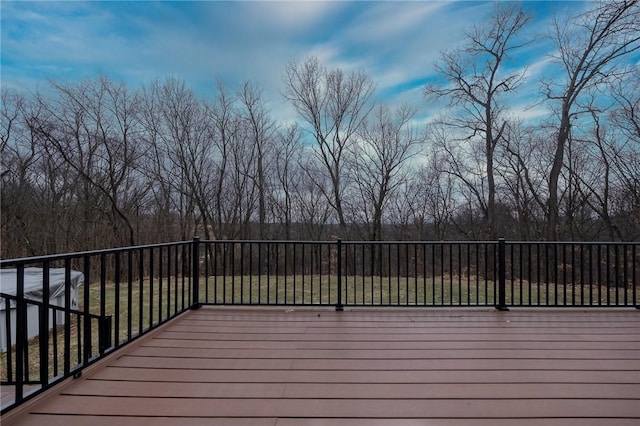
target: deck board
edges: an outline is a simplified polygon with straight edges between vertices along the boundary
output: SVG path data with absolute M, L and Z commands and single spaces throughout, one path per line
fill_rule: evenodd
M 90 396 L 60 395 L 55 400 L 44 404 L 31 412 L 51 414 L 109 415 L 124 416 L 135 412 L 137 416 L 186 417 L 243 417 L 250 413 L 255 417 L 321 417 L 329 415 L 338 418 L 448 418 L 502 418 L 535 417 L 543 414 L 550 418 L 569 417 L 608 417 L 605 413 L 615 413 L 615 417 L 628 418 L 640 418 L 640 405 L 631 400 L 551 399 L 468 399 L 463 402 L 456 399 L 392 399 L 345 399 L 257 398 L 181 398 L 178 403 L 167 404 L 167 398 L 137 397 L 108 397 L 108 404 L 102 396 Z
M 4 425 L 108 425 L 319 426 L 510 425 L 626 426 L 640 424 L 640 312 L 632 310 L 518 309 L 506 313 L 489 309 L 463 310 L 427 309 L 359 310 L 336 312 L 325 309 L 241 309 L 202 307 L 164 325 L 159 331 L 125 348 L 94 369 L 1 420 Z
M 379 348 L 374 350 L 362 349 L 329 348 L 325 349 L 295 349 L 295 359 L 442 359 L 475 359 L 479 357 L 486 359 L 523 359 L 532 358 L 559 359 L 583 359 L 586 350 L 528 349 L 470 349 L 466 350 L 446 349 L 393 349 L 391 344 L 386 348 Z M 219 349 L 172 347 L 152 347 L 146 346 L 140 348 L 138 352 L 139 356 L 152 357 L 164 356 L 190 358 L 227 358 L 236 359 L 245 357 L 263 359 L 281 359 L 290 357 L 292 350 L 282 349 L 266 349 L 260 348 L 252 349 L 249 354 L 247 349 Z M 634 359 L 640 361 L 640 351 L 634 350 L 603 349 L 605 350 L 588 350 L 588 359 Z
M 467 359 L 312 359 L 266 359 L 254 358 L 250 359 L 206 358 L 149 357 L 133 355 L 123 357 L 110 364 L 115 367 L 135 367 L 139 368 L 209 370 L 280 370 L 284 369 L 299 370 L 374 370 L 385 371 L 408 370 L 412 371 L 431 370 L 491 370 L 495 371 L 506 370 L 560 370 L 569 371 L 573 370 L 632 371 L 637 368 L 638 361 L 634 359 L 629 360 L 610 359 L 605 362 L 601 360 L 581 359 L 556 359 L 552 360 L 544 359 L 475 359 L 471 361 Z
M 239 425 L 248 426 L 471 426 L 546 426 L 551 425 L 574 426 L 637 426 L 637 420 L 633 419 L 573 418 L 565 418 L 556 420 L 542 419 L 475 419 L 471 421 L 467 419 L 360 419 L 310 418 L 182 418 L 177 422 L 175 417 L 134 417 L 59 415 L 34 415 L 23 423 L 26 426 L 80 426 L 84 425 L 99 426 L 195 426 L 235 426 Z

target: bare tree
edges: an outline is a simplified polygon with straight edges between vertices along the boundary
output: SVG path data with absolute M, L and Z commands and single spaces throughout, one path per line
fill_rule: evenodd
M 358 141 L 351 145 L 350 168 L 350 174 L 358 188 L 358 193 L 362 203 L 355 208 L 364 216 L 365 223 L 370 224 L 368 238 L 372 240 L 380 240 L 382 236 L 382 226 L 384 210 L 390 196 L 407 178 L 407 163 L 417 152 L 416 148 L 424 141 L 424 135 L 419 133 L 411 121 L 415 117 L 416 109 L 404 105 L 393 111 L 386 105 L 380 105 L 360 129 L 358 133 Z
M 161 87 L 159 109 L 164 126 L 161 134 L 163 146 L 167 151 L 169 160 L 180 176 L 174 176 L 186 185 L 181 189 L 186 192 L 181 201 L 186 209 L 187 215 L 196 209 L 198 213 L 194 217 L 199 224 L 196 229 L 191 230 L 194 234 L 201 230 L 207 239 L 211 237 L 212 221 L 213 214 L 210 207 L 210 193 L 213 186 L 212 169 L 212 150 L 213 146 L 210 142 L 211 134 L 204 107 L 191 90 L 186 87 L 183 80 L 167 79 Z
M 98 80 L 84 82 L 77 85 L 64 85 L 51 81 L 52 86 L 58 97 L 54 102 L 40 104 L 47 114 L 47 120 L 39 123 L 38 132 L 47 143 L 48 155 L 59 155 L 79 176 L 83 185 L 83 195 L 87 208 L 100 209 L 109 219 L 114 236 L 119 236 L 120 224 L 124 225 L 127 243 L 134 245 L 136 238 L 132 218 L 132 210 L 146 191 L 137 175 L 136 166 L 140 153 L 136 138 L 137 119 L 135 113 L 137 106 L 137 95 L 128 91 L 124 85 L 117 85 L 104 78 Z M 84 221 L 89 222 L 95 219 L 85 215 Z M 112 242 L 121 245 L 121 240 Z
M 270 208 L 277 221 L 284 227 L 285 239 L 292 239 L 292 227 L 294 218 L 299 219 L 294 211 L 294 200 L 296 188 L 298 188 L 305 176 L 300 164 L 303 149 L 300 143 L 301 136 L 299 128 L 295 124 L 278 131 L 275 138 L 278 142 L 275 146 L 274 159 L 274 178 L 277 182 L 277 187 L 271 193 L 270 202 Z
M 240 91 L 238 96 L 244 109 L 244 125 L 247 126 L 248 138 L 255 151 L 255 175 L 251 177 L 257 187 L 258 197 L 258 231 L 260 239 L 264 239 L 267 234 L 267 204 L 268 182 L 267 177 L 269 173 L 267 169 L 269 165 L 267 157 L 269 151 L 268 146 L 272 141 L 274 133 L 276 129 L 276 124 L 269 115 L 263 100 L 261 92 L 253 85 L 249 83 L 245 83 Z
M 247 122 L 240 121 L 240 126 L 231 141 L 230 150 L 230 160 L 232 166 L 229 170 L 228 186 L 226 190 L 226 199 L 232 202 L 227 204 L 226 217 L 226 227 L 229 238 L 235 239 L 239 238 L 244 239 L 250 237 L 251 233 L 250 225 L 258 208 L 259 189 L 256 183 L 257 147 L 251 142 L 253 130 L 247 126 Z
M 0 120 L 1 135 L 0 158 L 1 169 L 0 176 L 0 220 L 3 257 L 17 257 L 37 254 L 57 247 L 43 247 L 43 241 L 52 240 L 49 235 L 53 230 L 41 233 L 42 238 L 36 238 L 42 230 L 37 223 L 46 222 L 46 217 L 39 217 L 42 212 L 34 207 L 38 201 L 42 204 L 46 204 L 46 198 L 37 199 L 43 194 L 47 198 L 49 194 L 38 193 L 38 182 L 34 179 L 38 174 L 41 146 L 31 123 L 38 118 L 38 108 L 33 108 L 33 102 L 28 102 L 21 94 L 2 88 L 1 96 L 2 106 Z M 47 217 L 54 216 L 52 210 Z
M 482 141 L 474 140 L 470 142 L 462 141 L 450 135 L 450 125 L 445 121 L 438 120 L 430 124 L 427 129 L 427 138 L 431 148 L 430 157 L 430 162 L 437 176 L 448 176 L 451 184 L 451 195 L 456 201 L 455 213 L 451 217 L 451 221 L 469 238 L 477 238 L 486 237 L 486 230 L 477 224 L 483 220 L 486 222 L 487 202 L 485 195 L 486 189 L 486 179 L 484 157 L 482 146 Z M 461 217 L 465 216 L 465 224 L 459 225 Z M 469 231 L 464 229 L 465 226 L 470 227 Z M 480 220 L 475 219 L 479 214 Z
M 237 133 L 240 127 L 238 114 L 235 108 L 235 99 L 230 96 L 222 83 L 218 81 L 217 88 L 217 94 L 214 102 L 207 109 L 207 115 L 213 133 L 212 142 L 216 149 L 216 154 L 213 166 L 215 171 L 215 180 L 213 184 L 213 204 L 216 227 L 214 234 L 216 238 L 229 238 L 233 231 L 228 229 L 229 223 L 235 222 L 234 213 L 234 208 L 229 208 L 226 200 L 231 199 L 228 191 L 231 185 L 230 178 L 233 171 L 232 152 L 233 143 L 237 140 Z
M 611 207 L 612 193 L 615 185 L 613 181 L 612 164 L 609 148 L 616 144 L 611 139 L 612 135 L 608 134 L 607 126 L 602 124 L 599 116 L 596 111 L 592 111 L 594 126 L 589 138 L 583 142 L 585 153 L 577 161 L 582 164 L 583 169 L 571 174 L 575 182 L 575 186 L 581 197 L 591 210 L 597 212 L 603 224 L 606 228 L 608 238 L 612 241 L 625 239 L 613 220 Z
M 308 155 L 305 151 L 299 161 L 299 166 L 301 170 L 300 179 L 295 182 L 292 193 L 292 204 L 294 216 L 297 222 L 301 223 L 304 228 L 303 234 L 310 239 L 319 241 L 329 238 L 329 233 L 328 226 L 330 222 L 332 207 L 326 198 L 326 194 L 330 185 L 329 179 L 316 162 L 318 162 L 316 157 Z
M 447 124 L 460 132 L 465 140 L 471 141 L 477 137 L 482 137 L 486 179 L 486 201 L 482 200 L 488 235 L 491 239 L 496 237 L 496 183 L 494 167 L 494 154 L 498 143 L 502 140 L 507 121 L 503 114 L 504 106 L 500 98 L 502 94 L 515 91 L 524 80 L 525 72 L 521 70 L 504 74 L 503 67 L 513 53 L 530 42 L 531 38 L 521 39 L 520 34 L 531 19 L 517 4 L 498 4 L 489 22 L 475 27 L 466 34 L 467 43 L 461 48 L 448 52 L 443 52 L 435 68 L 447 81 L 442 85 L 429 85 L 426 90 L 427 97 L 434 98 L 443 96 L 449 99 L 450 106 L 459 108 L 461 110 L 448 120 Z M 479 190 L 470 188 L 471 192 L 478 194 Z
M 544 238 L 544 232 L 541 226 L 546 218 L 546 194 L 542 192 L 545 186 L 543 177 L 548 174 L 549 155 L 544 151 L 544 131 L 538 131 L 538 127 L 528 127 L 517 121 L 511 121 L 503 133 L 503 141 L 500 147 L 502 152 L 497 156 L 497 172 L 500 176 L 503 183 L 504 201 L 510 204 L 516 216 L 518 230 L 517 239 L 526 240 Z
M 590 100 L 591 91 L 597 91 L 599 87 L 628 71 L 620 66 L 620 59 L 640 49 L 640 5 L 638 0 L 607 0 L 595 3 L 592 9 L 577 16 L 556 17 L 551 38 L 557 50 L 557 54 L 554 58 L 560 65 L 563 75 L 562 79 L 544 80 L 542 85 L 546 98 L 555 102 L 558 122 L 553 162 L 548 181 L 548 239 L 554 240 L 559 238 L 559 183 L 564 162 L 567 144 L 571 137 L 572 123 L 581 113 L 588 110 L 581 101 L 585 94 Z
M 184 203 L 180 202 L 187 190 L 182 189 L 185 185 L 184 181 L 179 178 L 181 173 L 175 171 L 172 165 L 169 152 L 165 145 L 165 126 L 161 108 L 162 86 L 159 81 L 155 81 L 142 89 L 140 110 L 141 130 L 140 140 L 144 148 L 144 160 L 140 165 L 140 169 L 150 184 L 149 189 L 151 196 L 151 205 L 147 212 L 151 223 L 150 225 L 160 241 L 168 241 L 176 239 L 185 239 L 193 231 L 187 222 L 186 216 L 180 207 Z
M 425 163 L 412 167 L 412 177 L 405 180 L 395 193 L 390 196 L 389 214 L 393 217 L 392 223 L 399 229 L 394 238 L 402 240 L 444 240 L 452 237 L 449 233 L 456 207 L 456 200 L 454 196 L 454 178 L 449 174 L 440 171 L 441 167 L 437 166 L 438 157 L 434 155 L 428 155 Z
M 287 66 L 285 75 L 286 97 L 293 105 L 300 116 L 310 128 L 317 146 L 315 153 L 331 183 L 330 192 L 325 192 L 323 187 L 319 187 L 336 213 L 341 232 L 346 233 L 346 222 L 343 202 L 345 157 L 347 150 L 362 122 L 371 109 L 370 99 L 374 91 L 374 86 L 370 79 L 362 72 L 353 72 L 346 75 L 342 69 L 327 69 L 318 63 L 316 57 L 310 57 L 301 62 L 295 62 Z

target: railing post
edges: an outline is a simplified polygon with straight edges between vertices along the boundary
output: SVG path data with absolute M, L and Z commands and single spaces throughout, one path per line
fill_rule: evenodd
M 338 299 L 336 307 L 336 311 L 343 311 L 344 309 L 342 302 L 342 240 L 338 238 L 337 243 L 337 285 Z
M 509 310 L 506 304 L 506 258 L 506 243 L 504 238 L 499 238 L 498 243 L 498 289 L 496 309 L 502 311 L 507 311 Z
M 192 303 L 189 309 L 198 309 L 202 306 L 199 302 L 199 279 L 200 281 L 199 264 L 200 260 L 199 247 L 200 238 L 197 236 L 193 236 L 192 249 Z

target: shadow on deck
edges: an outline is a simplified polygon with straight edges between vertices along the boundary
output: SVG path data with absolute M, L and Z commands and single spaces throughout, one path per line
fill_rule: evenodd
M 492 309 L 456 310 L 425 309 L 381 310 L 360 309 L 343 312 L 309 309 L 240 309 L 207 307 L 184 314 L 86 370 L 81 378 L 66 382 L 2 417 L 2 425 L 142 425 L 306 426 L 451 425 L 640 425 L 640 312 L 633 310 L 537 310 L 516 309 L 503 313 Z

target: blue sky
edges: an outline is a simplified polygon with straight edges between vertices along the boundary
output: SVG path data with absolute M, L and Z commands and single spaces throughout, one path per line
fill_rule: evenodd
M 105 75 L 117 81 L 123 81 L 134 88 L 158 78 L 177 75 L 202 97 L 212 96 L 217 78 L 232 90 L 248 80 L 260 85 L 274 113 L 284 117 L 292 112 L 282 98 L 282 77 L 286 64 L 313 54 L 326 66 L 365 71 L 377 85 L 377 98 L 395 105 L 404 102 L 428 108 L 422 94 L 426 82 L 434 79 L 434 64 L 441 50 L 454 48 L 462 42 L 465 30 L 487 18 L 493 9 L 493 3 L 480 1 L 413 1 L 407 2 L 323 1 L 285 2 L 159 1 L 88 1 L 40 2 L 2 0 L 1 5 L 1 78 L 3 87 L 16 87 L 32 91 L 46 87 L 46 79 L 72 81 Z M 511 67 L 529 67 L 528 84 L 513 102 L 515 107 L 523 110 L 534 103 L 537 89 L 535 83 L 548 67 L 549 48 L 542 42 L 530 47 L 511 63 Z M 585 2 L 555 2 L 529 1 L 521 4 L 535 16 L 529 30 L 533 33 L 544 32 L 554 9 L 583 9 Z M 535 108 L 526 110 L 529 115 L 536 115 Z

